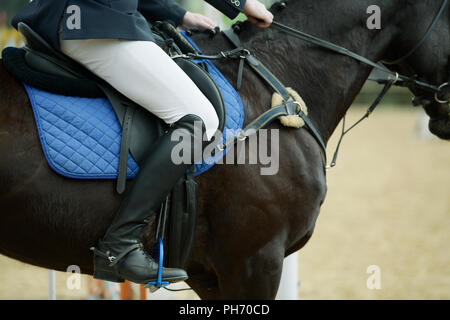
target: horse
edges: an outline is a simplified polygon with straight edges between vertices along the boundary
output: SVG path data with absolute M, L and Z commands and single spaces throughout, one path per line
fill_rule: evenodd
M 326 174 L 326 154 L 308 130 L 282 127 L 276 120 L 268 128 L 279 130 L 279 172 L 274 175 L 260 175 L 260 165 L 217 165 L 196 178 L 199 188 L 199 214 L 194 248 L 187 267 L 189 278 L 187 282 L 202 299 L 275 299 L 279 285 L 284 258 L 302 248 L 312 236 L 320 209 L 327 193 Z M 83 274 L 93 274 L 92 253 L 89 249 L 103 236 L 124 196 L 115 193 L 113 180 L 73 180 L 58 175 L 48 166 L 40 145 L 30 104 L 24 89 L 0 64 L 0 209 L 0 253 L 32 265 L 63 271 L 70 265 L 78 265 Z M 273 4 L 270 9 L 276 21 L 342 46 L 374 61 L 394 59 L 404 54 L 420 41 L 442 3 L 438 0 L 396 1 L 385 0 L 339 1 L 291 0 Z M 285 84 L 299 92 L 308 107 L 309 117 L 323 138 L 327 142 L 369 76 L 372 68 L 351 58 L 331 52 L 317 46 L 289 36 L 274 28 L 260 29 L 248 22 L 240 24 L 240 37 L 245 47 L 253 54 Z M 418 50 L 399 65 L 392 66 L 392 70 L 438 85 L 449 81 L 448 59 L 450 55 L 449 10 L 442 15 L 432 33 Z M 245 109 L 244 125 L 268 109 L 273 91 L 250 69 L 245 67 L 240 93 Z M 431 98 L 425 109 L 430 118 L 430 131 L 443 139 L 450 139 L 450 119 L 447 105 Z M 195 33 L 192 37 L 205 54 L 234 48 L 223 35 Z M 367 9 L 371 4 L 381 7 L 381 28 L 371 29 L 367 27 Z M 216 61 L 216 65 L 229 81 L 235 81 L 239 62 Z M 150 218 L 143 232 L 143 242 L 150 251 L 156 222 Z M 411 85 L 410 89 L 416 96 L 429 94 Z M 440 99 L 448 99 L 448 91 L 440 91 Z

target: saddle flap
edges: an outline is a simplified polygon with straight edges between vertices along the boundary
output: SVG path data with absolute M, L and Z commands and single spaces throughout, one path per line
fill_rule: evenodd
M 219 126 L 218 130 L 223 131 L 225 124 L 225 107 L 221 92 L 214 81 L 209 74 L 196 64 L 192 61 L 181 58 L 173 59 L 177 64 L 190 78 L 207 98 L 211 103 L 214 107 L 218 117 L 219 121 Z
M 52 75 L 70 78 L 75 79 L 80 79 L 72 73 L 61 67 L 48 59 L 41 56 L 33 51 L 27 50 L 24 57 L 27 65 L 36 70 L 40 70 L 41 71 Z
M 65 57 L 50 46 L 40 35 L 36 33 L 33 29 L 23 22 L 18 22 L 18 29 L 19 33 L 23 36 L 26 46 L 34 50 L 50 56 L 56 55 L 59 58 L 64 59 Z
M 169 218 L 168 223 L 168 265 L 172 267 L 185 268 L 192 252 L 195 238 L 198 213 L 198 186 L 192 175 L 188 175 L 179 180 L 174 187 L 171 194 L 171 201 Z

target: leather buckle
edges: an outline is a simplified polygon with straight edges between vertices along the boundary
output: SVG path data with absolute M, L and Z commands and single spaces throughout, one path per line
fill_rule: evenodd
M 446 83 L 441 84 L 438 88 L 438 90 L 435 94 L 435 101 L 441 104 L 448 104 L 449 102 L 449 100 L 440 100 L 438 96 L 441 90 L 442 89 L 450 85 L 447 81 Z

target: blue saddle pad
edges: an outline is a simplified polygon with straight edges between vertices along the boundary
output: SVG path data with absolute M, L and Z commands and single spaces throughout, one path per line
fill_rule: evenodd
M 117 178 L 121 137 L 121 127 L 111 105 L 106 98 L 89 98 L 64 96 L 46 92 L 24 84 L 32 106 L 43 151 L 50 167 L 59 174 L 67 177 L 81 179 L 112 179 Z M 244 117 L 242 101 L 233 87 L 214 65 L 209 60 L 201 60 L 196 63 L 203 62 L 207 65 L 209 73 L 218 86 L 222 94 L 226 109 L 226 118 L 223 138 L 225 141 L 227 132 L 235 132 L 242 128 Z M 196 165 L 195 175 L 199 175 L 209 169 L 226 154 L 222 152 Z M 134 178 L 140 167 L 129 153 L 128 159 L 127 178 Z M 183 32 L 185 38 L 196 47 L 189 37 Z

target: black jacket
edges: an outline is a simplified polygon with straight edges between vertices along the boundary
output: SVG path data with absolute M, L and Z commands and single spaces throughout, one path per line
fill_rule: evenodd
M 39 34 L 55 48 L 59 50 L 59 38 L 58 33 L 60 21 L 62 17 L 63 31 L 61 37 L 66 40 L 75 39 L 106 39 L 115 38 L 133 40 L 155 41 L 146 20 L 150 22 L 168 20 L 179 26 L 186 12 L 184 8 L 172 0 L 34 0 L 13 18 L 12 24 L 16 29 L 19 22 L 23 21 Z M 246 0 L 205 0 L 230 18 L 235 18 L 242 9 Z

